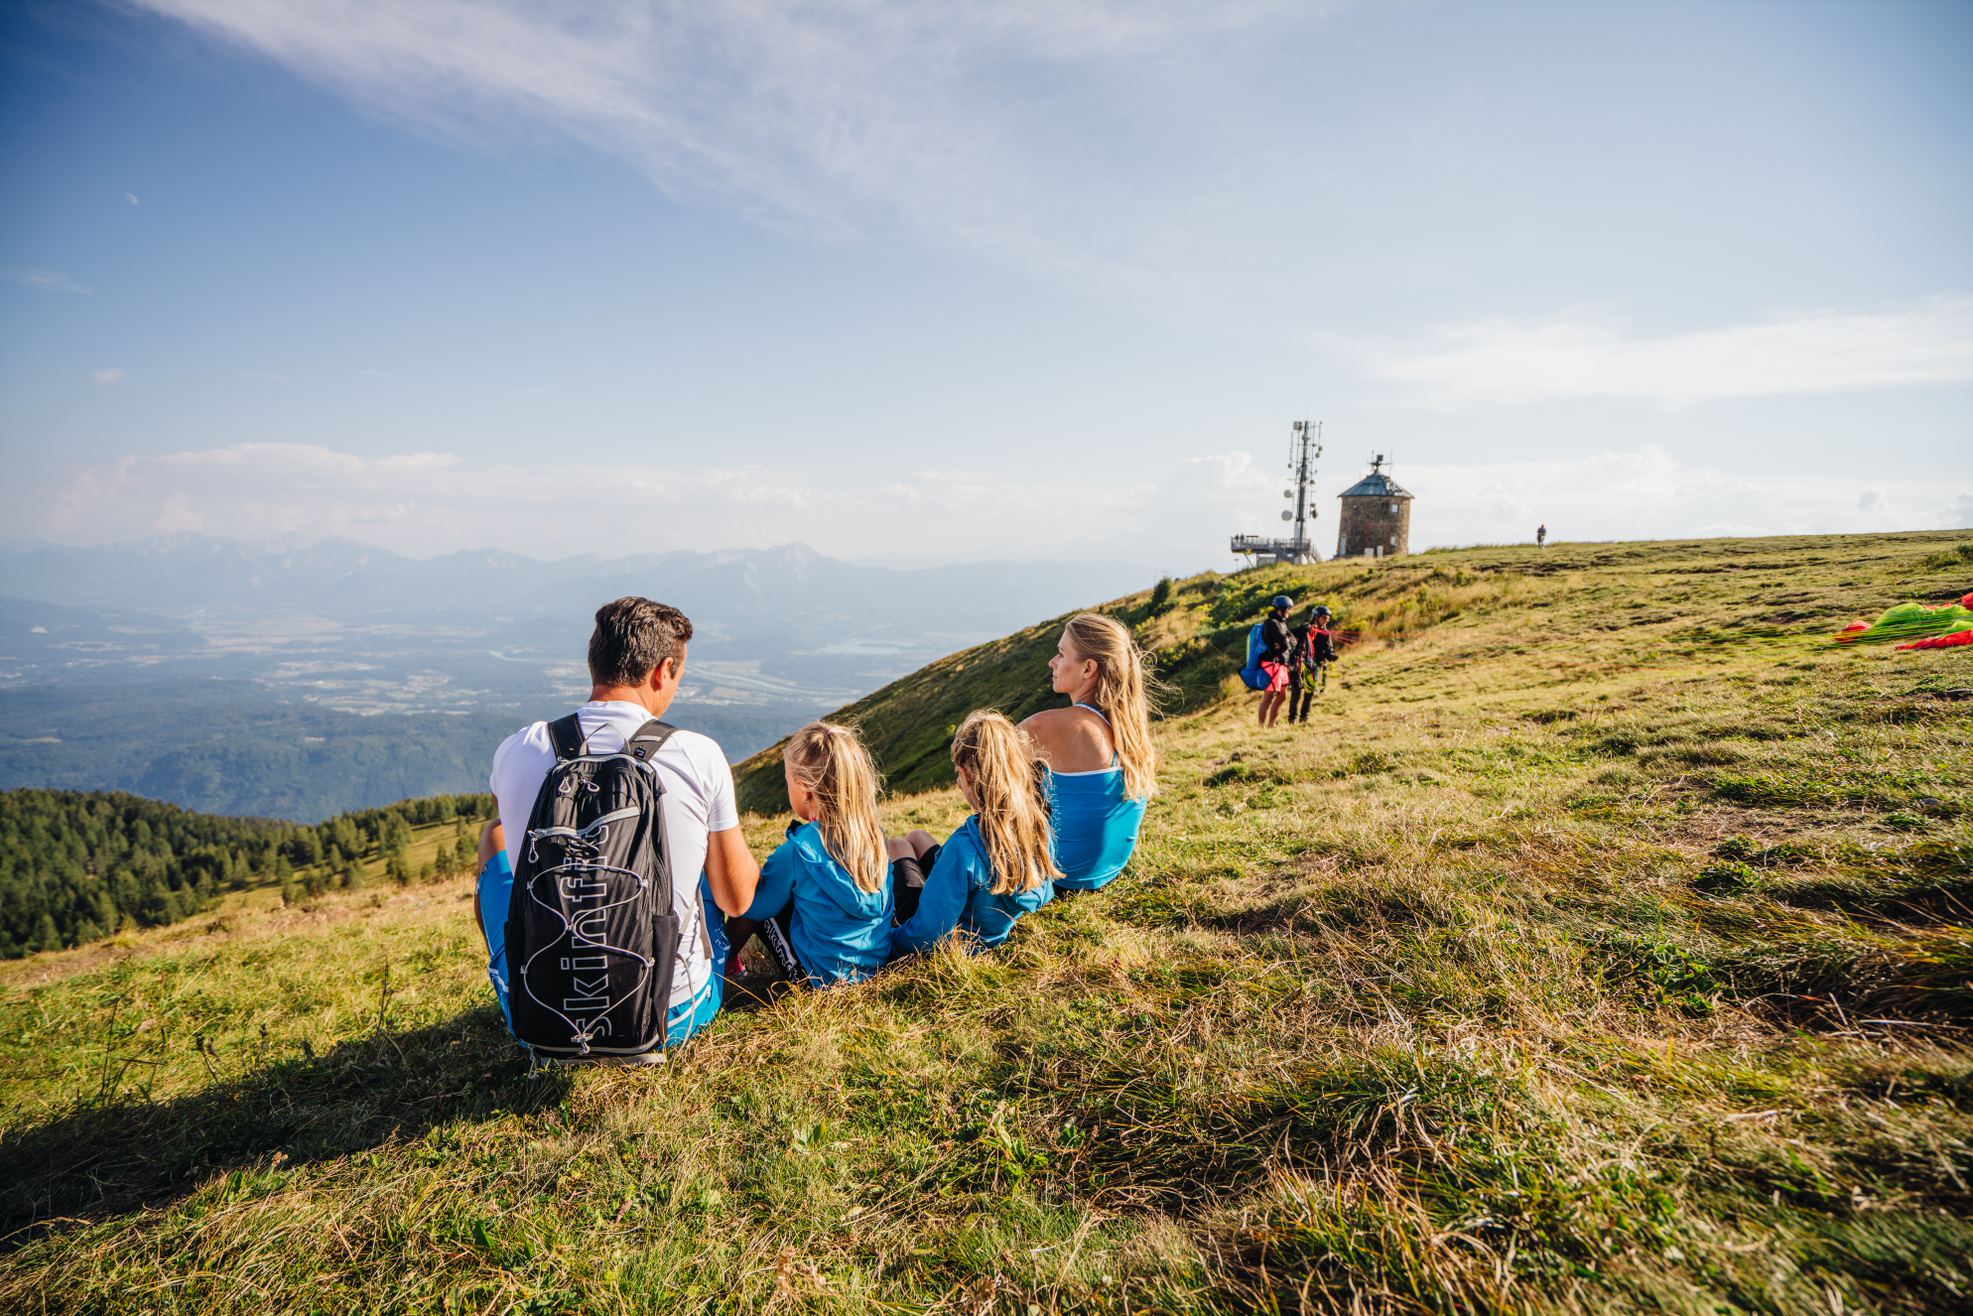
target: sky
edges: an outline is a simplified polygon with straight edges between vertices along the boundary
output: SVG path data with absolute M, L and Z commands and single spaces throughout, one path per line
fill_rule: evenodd
M 419 556 L 489 546 L 545 557 L 804 542 L 830 555 L 905 561 L 1106 558 L 1171 572 L 1229 565 L 1229 533 L 1278 533 L 1291 422 L 1322 421 L 1315 542 L 1334 543 L 1336 495 L 1380 453 L 1415 499 L 1412 547 L 1525 539 L 1544 521 L 1555 540 L 1969 527 L 1973 508 L 1973 6 L 1953 0 L 1715 0 L 1650 4 L 1084 0 L 589 2 L 482 0 L 75 0 L 0 11 L 0 535 L 89 544 L 188 531 L 245 538 L 344 536 Z

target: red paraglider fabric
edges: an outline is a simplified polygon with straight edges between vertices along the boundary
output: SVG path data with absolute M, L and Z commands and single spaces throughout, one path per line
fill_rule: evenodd
M 1948 635 L 1932 637 L 1896 646 L 1897 650 L 1910 650 L 1933 649 L 1966 646 L 1973 646 L 1973 628 Z
M 1908 603 L 1894 606 L 1881 615 L 1874 624 L 1860 630 L 1853 624 L 1835 637 L 1836 642 L 1869 644 L 1888 643 L 1902 648 L 1916 641 L 1947 636 L 1973 628 L 1973 609 L 1958 603 L 1935 605 Z

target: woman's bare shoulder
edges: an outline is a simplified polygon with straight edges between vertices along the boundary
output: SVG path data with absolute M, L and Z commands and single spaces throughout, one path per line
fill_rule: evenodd
M 1043 710 L 1029 716 L 1020 725 L 1051 758 L 1065 751 L 1081 748 L 1107 754 L 1109 747 L 1109 733 L 1107 725 L 1100 716 L 1086 709 L 1069 706 Z
M 1107 724 L 1103 717 L 1087 708 L 1072 705 L 1041 710 L 1025 718 L 1019 726 L 1032 732 L 1062 735 L 1077 734 L 1107 736 Z

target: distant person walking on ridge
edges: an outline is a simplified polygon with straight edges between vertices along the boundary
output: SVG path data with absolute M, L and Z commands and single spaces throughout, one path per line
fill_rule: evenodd
M 1544 547 L 1548 532 L 1545 523 L 1539 525 L 1536 534 L 1536 539 L 1538 550 Z
M 1288 716 L 1291 723 L 1305 723 L 1316 697 L 1326 682 L 1326 667 L 1337 660 L 1337 653 L 1330 630 L 1332 615 L 1327 605 L 1318 605 L 1312 609 L 1308 622 L 1294 631 L 1290 664 L 1291 684 Z
M 1272 601 L 1267 616 L 1249 631 L 1248 664 L 1241 670 L 1241 677 L 1249 687 L 1261 693 L 1257 722 L 1262 728 L 1273 727 L 1289 694 L 1290 682 L 1289 662 L 1294 638 L 1286 620 L 1294 601 L 1287 595 L 1277 595 Z
M 658 722 L 678 694 L 693 626 L 679 610 L 641 597 L 624 597 L 599 609 L 588 648 L 591 700 L 558 722 L 537 721 L 506 738 L 494 755 L 490 782 L 502 827 L 482 838 L 489 856 L 475 894 L 491 957 L 489 972 L 511 1028 L 539 1057 L 652 1060 L 708 1023 L 721 1007 L 724 925 L 709 904 L 729 915 L 745 914 L 755 897 L 760 871 L 740 829 L 731 771 L 719 746 L 708 737 Z M 587 818 L 581 825 L 546 826 L 542 818 Z M 511 842 L 520 861 L 518 879 L 505 847 Z M 651 898 L 669 885 L 668 906 Z
M 816 721 L 793 733 L 783 750 L 784 778 L 795 821 L 788 827 L 787 840 L 765 860 L 752 906 L 727 926 L 733 958 L 757 932 L 777 963 L 780 978 L 820 987 L 866 979 L 888 959 L 893 915 L 890 863 L 878 810 L 879 775 L 867 750 L 852 728 Z
M 890 949 L 893 958 L 929 950 L 956 933 L 968 937 L 975 947 L 994 947 L 1005 941 L 1020 917 L 1045 905 L 1053 896 L 1057 869 L 1049 826 L 1046 771 L 1032 741 L 1003 715 L 985 709 L 968 714 L 956 733 L 950 749 L 962 794 L 975 811 L 941 846 L 922 830 L 888 842 L 899 925 L 891 932 Z
M 1063 875 L 1055 881 L 1058 889 L 1076 891 L 1098 890 L 1119 875 L 1132 857 L 1149 800 L 1156 790 L 1157 751 L 1151 733 L 1150 679 L 1146 660 L 1125 625 L 1102 614 L 1084 613 L 1069 619 L 1049 663 L 1052 690 L 1071 699 L 1070 706 L 1036 712 L 1019 725 L 1032 739 L 1047 767 L 1055 857 Z

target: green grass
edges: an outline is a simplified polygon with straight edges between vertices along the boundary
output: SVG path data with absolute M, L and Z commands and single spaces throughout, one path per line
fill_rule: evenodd
M 526 1074 L 507 1048 L 481 972 L 466 883 L 367 886 L 289 908 L 259 891 L 185 924 L 0 966 L 1 1301 L 8 1310 L 907 1311 L 1963 1311 L 1973 1273 L 1973 667 L 1962 654 L 1843 649 L 1826 635 L 1895 601 L 1963 590 L 1973 536 L 1959 534 L 1472 550 L 1177 582 L 1168 609 L 1121 600 L 1172 685 L 1161 793 L 1133 868 L 1105 893 L 1057 901 L 992 956 L 939 955 L 854 988 L 734 1009 L 660 1070 Z M 1053 624 L 950 659 L 856 706 L 895 786 L 888 822 L 949 828 L 964 808 L 939 782 L 946 724 L 976 702 L 1020 712 L 1042 705 Z M 1324 599 L 1361 632 L 1307 727 L 1260 733 L 1226 677 L 1257 602 L 1279 590 Z M 779 829 L 764 813 L 748 821 L 762 851 Z

